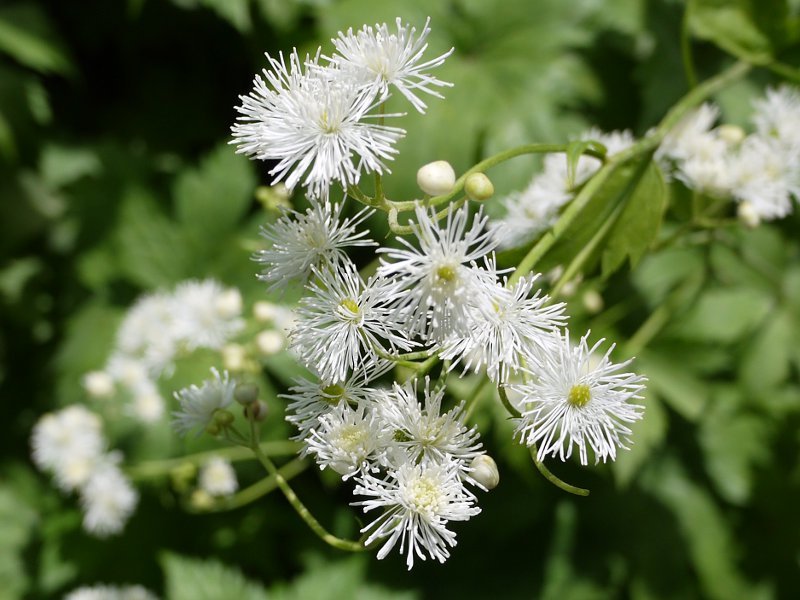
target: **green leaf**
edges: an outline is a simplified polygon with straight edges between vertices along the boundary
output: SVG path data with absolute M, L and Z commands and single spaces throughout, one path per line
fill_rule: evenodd
M 741 362 L 740 371 L 741 380 L 749 390 L 758 391 L 779 386 L 789 375 L 790 370 L 791 348 L 796 342 L 800 329 L 787 311 L 781 310 L 775 313 L 770 314 L 754 335 L 752 341 L 745 346 Z
M 239 571 L 213 560 L 204 560 L 182 557 L 168 552 L 161 556 L 160 562 L 165 573 L 165 600 L 219 600 L 223 598 L 234 598 L 238 600 L 267 600 L 269 596 L 263 587 L 244 578 Z
M 245 33 L 251 29 L 252 25 L 250 17 L 250 0 L 200 0 L 200 3 L 210 8 L 215 12 L 223 19 L 227 21 L 240 32 Z
M 29 584 L 22 552 L 31 535 L 37 516 L 34 510 L 21 498 L 17 496 L 15 491 L 12 487 L 4 485 L 0 488 L 0 594 L 4 598 L 12 598 L 21 597 Z
M 567 186 L 571 188 L 575 187 L 575 179 L 578 162 L 585 152 L 590 149 L 602 152 L 604 156 L 607 150 L 601 143 L 588 140 L 579 140 L 568 143 L 566 154 L 567 166 Z
M 690 12 L 690 28 L 697 37 L 714 43 L 731 54 L 759 63 L 769 61 L 773 48 L 767 36 L 759 30 L 742 2 L 723 0 L 694 0 Z
M 645 352 L 638 360 L 638 370 L 648 378 L 648 386 L 662 398 L 677 412 L 689 421 L 696 421 L 700 416 L 708 400 L 708 391 L 705 385 L 688 371 L 682 361 L 654 352 Z
M 667 188 L 661 171 L 655 162 L 651 162 L 636 187 L 628 197 L 623 211 L 610 232 L 602 258 L 602 271 L 605 278 L 619 268 L 628 257 L 632 266 L 636 265 L 658 235 L 667 201 Z
M 179 230 L 158 208 L 152 197 L 144 189 L 134 188 L 127 192 L 122 202 L 117 233 L 120 267 L 123 273 L 129 277 L 131 281 L 145 288 L 168 287 L 181 280 L 194 275 L 192 268 L 193 263 L 189 246 Z
M 628 450 L 621 450 L 612 465 L 612 470 L 617 483 L 622 488 L 629 486 L 632 480 L 654 450 L 661 445 L 666 435 L 668 427 L 668 415 L 657 395 L 651 388 L 645 393 L 645 399 L 642 403 L 645 407 L 644 417 L 631 425 L 633 443 Z
M 20 63 L 43 73 L 56 73 L 68 76 L 73 70 L 69 57 L 48 20 L 38 7 L 30 4 L 18 4 L 0 8 L 0 51 L 5 52 Z
M 230 145 L 225 144 L 216 148 L 203 159 L 197 169 L 192 169 L 185 172 L 178 178 L 174 190 L 175 207 L 178 219 L 199 243 L 206 246 L 212 245 L 222 237 L 229 235 L 246 213 L 253 200 L 256 183 L 254 172 L 249 161 L 241 155 L 237 155 Z
M 741 403 L 740 392 L 734 388 L 718 390 L 703 418 L 700 431 L 700 441 L 704 451 L 706 466 L 710 476 L 720 494 L 729 502 L 741 505 L 746 503 L 750 496 L 756 471 L 769 457 L 769 427 L 763 418 L 743 412 L 739 407 Z
M 670 334 L 684 339 L 705 342 L 730 343 L 740 339 L 749 334 L 763 319 L 774 304 L 774 300 L 767 294 L 760 290 L 746 287 L 716 287 L 705 290 L 695 304 L 679 321 L 668 330 Z
M 648 306 L 655 307 L 662 302 L 670 291 L 687 279 L 701 275 L 704 267 L 702 254 L 697 248 L 689 247 L 664 248 L 666 249 L 645 256 L 631 275 L 637 290 L 647 301 Z
M 700 581 L 705 597 L 721 600 L 733 598 L 764 599 L 769 598 L 767 589 L 755 586 L 745 579 L 737 566 L 738 548 L 730 526 L 705 489 L 692 481 L 678 463 L 671 459 L 667 459 L 650 470 L 644 486 L 655 496 L 668 507 L 675 517 L 688 546 L 689 554 Z
M 50 186 L 57 188 L 70 184 L 86 176 L 98 174 L 102 167 L 99 159 L 96 153 L 89 149 L 54 145 L 46 145 L 42 151 L 39 169 L 43 180 Z

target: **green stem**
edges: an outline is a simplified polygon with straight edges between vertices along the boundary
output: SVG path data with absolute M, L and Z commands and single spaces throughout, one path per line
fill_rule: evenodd
M 330 533 L 321 525 L 300 500 L 286 480 L 268 456 L 261 452 L 259 445 L 254 443 L 251 447 L 256 456 L 271 476 L 275 477 L 275 482 L 294 509 L 303 520 L 318 537 L 333 547 L 346 551 L 357 552 L 364 551 L 366 547 L 361 543 L 339 538 Z
M 481 161 L 469 169 L 457 179 L 452 190 L 447 194 L 430 198 L 428 206 L 436 206 L 450 201 L 460 193 L 468 176 L 474 173 L 482 172 L 496 165 L 518 156 L 529 154 L 567 152 L 568 144 L 527 144 L 506 150 Z M 412 211 L 420 204 L 420 200 L 392 202 L 392 206 L 399 212 Z M 595 150 L 587 149 L 586 154 L 602 159 L 603 155 Z
M 498 386 L 498 392 L 501 402 L 506 409 L 512 417 L 517 418 L 521 418 L 522 414 L 513 406 L 508 398 L 505 388 L 501 385 L 502 386 Z
M 277 478 L 273 475 L 268 475 L 259 481 L 241 490 L 232 496 L 217 501 L 210 507 L 198 512 L 219 512 L 237 509 L 251 503 L 276 489 L 277 487 Z M 302 459 L 297 458 L 278 469 L 278 473 L 287 481 L 291 479 L 304 471 L 308 468 L 309 463 Z M 249 449 L 242 448 L 244 451 Z
M 576 487 L 568 484 L 556 476 L 545 466 L 543 462 L 538 459 L 536 445 L 534 444 L 529 448 L 530 454 L 536 467 L 545 478 L 557 487 L 569 493 L 580 496 L 587 496 L 591 493 L 588 489 Z
M 153 461 L 147 461 L 125 468 L 126 474 L 133 480 L 153 479 L 169 475 L 175 469 L 187 464 L 199 467 L 212 458 L 221 457 L 233 462 L 254 459 L 249 447 L 232 447 L 196 453 L 178 458 Z M 261 449 L 267 456 L 283 456 L 296 454 L 300 447 L 300 443 L 289 441 L 262 442 Z
M 748 63 L 737 62 L 718 75 L 705 81 L 693 89 L 671 108 L 656 128 L 649 134 L 628 148 L 606 159 L 605 163 L 592 177 L 569 204 L 551 230 L 544 234 L 521 261 L 509 280 L 511 286 L 534 268 L 536 264 L 552 247 L 556 243 L 585 207 L 599 188 L 605 183 L 617 167 L 641 155 L 654 151 L 673 127 L 684 117 L 685 113 L 734 81 L 744 76 L 752 68 Z
M 398 211 L 393 207 L 389 210 L 388 221 L 391 231 L 398 235 L 406 235 L 414 233 L 414 228 L 410 225 L 400 225 L 397 219 Z M 467 198 L 465 196 L 450 204 L 444 209 L 435 214 L 435 218 L 437 222 L 448 215 L 450 212 L 459 208 L 466 202 Z

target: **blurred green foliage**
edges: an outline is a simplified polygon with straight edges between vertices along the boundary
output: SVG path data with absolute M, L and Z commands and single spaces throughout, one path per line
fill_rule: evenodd
M 595 261 L 605 276 L 590 279 L 569 304 L 575 328 L 588 327 L 638 355 L 637 369 L 649 377 L 646 418 L 635 426 L 635 445 L 612 465 L 580 470 L 574 463 L 554 467 L 564 479 L 593 489 L 589 499 L 567 497 L 537 475 L 497 405 L 486 399 L 475 417 L 503 473 L 500 487 L 480 500 L 483 514 L 458 530 L 459 543 L 447 565 L 420 564 L 408 575 L 400 558 L 350 557 L 324 548 L 275 494 L 229 514 L 188 515 L 168 486 L 146 483 L 141 504 L 123 536 L 102 542 L 83 534 L 75 500 L 61 496 L 28 460 L 28 436 L 41 413 L 82 399 L 81 375 L 102 366 L 123 311 L 141 292 L 191 277 L 213 276 L 242 289 L 247 305 L 266 296 L 249 258 L 265 216 L 255 201 L 255 186 L 269 183 L 265 168 L 236 155 L 227 144 L 239 94 L 246 93 L 266 51 L 311 50 L 343 29 L 400 17 L 419 26 L 431 16 L 431 54 L 456 48 L 438 76 L 456 84 L 423 115 L 409 114 L 387 192 L 405 199 L 415 194 L 414 173 L 423 162 L 447 158 L 459 173 L 486 155 L 525 142 L 563 142 L 590 125 L 646 132 L 687 89 L 679 49 L 684 6 L 676 0 L 468 0 L 381 2 L 370 0 L 87 0 L 79 3 L 9 0 L 0 7 L 0 387 L 4 428 L 0 441 L 0 598 L 52 598 L 84 583 L 141 583 L 168 598 L 636 598 L 793 598 L 800 594 L 800 469 L 798 465 L 800 410 L 800 222 L 797 215 L 750 232 L 735 227 L 717 232 L 712 244 L 688 242 L 653 253 L 644 252 L 666 209 L 666 232 L 689 209 L 685 190 L 668 196 L 659 175 L 648 166 L 623 194 L 609 183 L 593 210 L 607 209 L 611 202 L 647 202 L 647 227 L 633 230 L 624 213 L 611 243 Z M 699 76 L 717 73 L 728 53 L 759 63 L 798 64 L 798 2 L 693 1 L 687 22 Z M 356 533 L 347 489 L 309 472 L 295 481 L 314 512 L 343 536 Z M 133 432 L 121 425 L 114 437 L 139 460 L 178 451 L 165 431 Z M 751 98 L 776 77 L 763 70 L 719 96 L 729 120 L 741 121 Z M 520 158 L 491 172 L 501 193 L 525 184 L 536 162 Z M 295 369 L 286 361 L 269 366 L 262 383 L 277 416 L 283 408 L 276 397 Z M 579 299 L 584 288 L 601 291 L 607 308 L 591 315 Z M 207 364 L 179 365 L 175 385 L 199 380 Z M 591 210 L 566 251 L 575 254 L 592 235 Z M 473 380 L 452 378 L 455 394 L 469 394 Z M 652 336 L 630 338 L 645 323 Z M 192 441 L 183 450 L 210 447 Z M 278 418 L 273 433 L 287 433 Z

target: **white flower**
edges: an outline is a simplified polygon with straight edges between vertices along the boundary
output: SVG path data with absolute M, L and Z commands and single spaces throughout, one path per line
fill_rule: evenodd
M 800 154 L 787 151 L 777 139 L 751 135 L 745 139 L 731 160 L 731 169 L 733 180 L 731 192 L 736 200 L 749 203 L 752 210 L 761 220 L 771 220 L 788 215 L 792 210 L 791 196 L 800 197 Z
M 405 451 L 412 462 L 441 463 L 456 462 L 466 479 L 471 481 L 468 475 L 469 462 L 482 453 L 477 428 L 468 428 L 464 423 L 464 405 L 463 401 L 446 413 L 441 414 L 441 404 L 445 389 L 430 389 L 430 379 L 426 377 L 424 391 L 424 406 L 417 399 L 417 381 L 413 380 L 402 386 L 396 383 L 390 391 L 385 391 L 378 396 L 377 400 L 379 413 L 385 426 L 393 432 L 395 445 Z
M 106 443 L 102 431 L 102 424 L 98 416 L 79 405 L 73 405 L 56 412 L 43 415 L 34 427 L 32 435 L 32 458 L 39 468 L 53 473 L 59 486 L 66 491 L 71 491 L 85 484 L 105 453 Z
M 431 60 L 420 62 L 427 47 L 426 39 L 430 31 L 428 18 L 420 35 L 415 39 L 416 28 L 402 24 L 401 18 L 396 18 L 397 33 L 390 32 L 387 24 L 376 24 L 375 28 L 365 25 L 355 33 L 349 28 L 346 34 L 341 32 L 332 41 L 338 53 L 325 59 L 348 75 L 354 71 L 354 77 L 363 83 L 376 85 L 384 99 L 389 95 L 389 87 L 394 86 L 421 113 L 425 112 L 426 105 L 414 92 L 423 92 L 439 98 L 444 97 L 432 87 L 453 86 L 425 72 L 442 65 L 453 49 Z
M 64 597 L 64 600 L 159 600 L 156 596 L 143 587 L 138 585 L 128 586 L 122 586 L 102 585 L 103 584 L 89 587 L 85 586 L 74 590 Z
M 229 496 L 236 492 L 238 488 L 238 483 L 235 471 L 230 462 L 220 457 L 214 457 L 202 466 L 198 479 L 200 489 L 212 496 Z
M 384 463 L 383 455 L 390 440 L 388 431 L 383 428 L 373 409 L 361 402 L 356 409 L 352 408 L 345 402 L 340 402 L 332 410 L 320 416 L 318 426 L 310 431 L 310 435 L 306 439 L 307 453 L 314 455 L 321 469 L 329 467 L 341 475 L 346 479 L 359 472 L 376 471 L 379 465 Z
M 754 101 L 755 112 L 753 116 L 753 120 L 759 134 L 764 137 L 770 137 L 779 141 L 786 151 L 797 154 L 800 150 L 800 91 L 796 88 L 783 84 L 779 89 L 768 89 L 764 98 Z
M 286 341 L 285 335 L 278 331 L 274 330 L 265 330 L 258 333 L 255 339 L 256 346 L 261 354 L 265 356 L 270 356 L 278 353 L 285 347 Z
M 571 346 L 568 331 L 554 351 L 542 354 L 538 365 L 531 369 L 531 380 L 526 383 L 508 385 L 509 389 L 519 394 L 522 416 L 518 421 L 516 432 L 524 444 L 538 446 L 537 456 L 540 461 L 549 455 L 559 456 L 563 461 L 570 457 L 574 446 L 578 449 L 581 464 L 587 464 L 587 448 L 591 448 L 597 461 L 616 458 L 617 447 L 625 448 L 632 430 L 627 425 L 642 417 L 644 406 L 629 403 L 630 399 L 641 399 L 645 378 L 634 373 L 620 373 L 631 361 L 615 364 L 608 359 L 614 345 L 598 360 L 593 354 L 604 339 L 589 349 L 586 334 L 577 346 Z
M 232 288 L 225 288 L 217 281 L 210 279 L 199 281 L 185 281 L 177 286 L 174 293 L 174 300 L 177 313 L 175 326 L 176 338 L 190 350 L 205 348 L 218 350 L 230 339 L 243 329 L 244 323 L 241 318 L 242 304 L 240 292 Z
M 204 380 L 200 388 L 193 384 L 174 393 L 174 397 L 178 400 L 181 408 L 173 413 L 173 426 L 178 433 L 184 434 L 197 427 L 200 433 L 211 423 L 217 410 L 224 409 L 233 402 L 233 395 L 236 383 L 230 379 L 227 370 L 220 374 L 216 368 L 210 368 L 214 379 Z
M 115 390 L 113 377 L 108 373 L 104 371 L 92 371 L 85 374 L 82 381 L 83 386 L 90 397 L 101 399 L 108 398 L 113 395 Z
M 377 245 L 366 237 L 368 230 L 358 232 L 357 228 L 373 213 L 372 209 L 365 208 L 351 218 L 341 220 L 342 204 L 332 204 L 328 202 L 313 202 L 303 215 L 293 211 L 282 216 L 274 223 L 261 229 L 261 234 L 272 246 L 253 255 L 254 260 L 266 266 L 258 278 L 269 283 L 271 288 L 281 288 L 293 280 L 305 283 L 311 274 L 314 267 L 318 270 L 334 269 L 350 261 L 343 249 L 348 247 Z
M 373 278 L 366 285 L 353 267 L 348 266 L 332 272 L 323 271 L 318 273 L 320 283 L 312 282 L 309 286 L 312 295 L 303 298 L 297 312 L 297 322 L 291 337 L 292 347 L 298 354 L 305 365 L 318 371 L 322 379 L 336 383 L 346 380 L 349 372 L 361 364 L 364 359 L 377 360 L 377 349 L 382 347 L 383 342 L 388 343 L 390 350 L 410 350 L 413 345 L 397 329 L 395 311 L 387 306 L 397 295 L 396 285 L 385 279 Z
M 336 180 L 344 187 L 356 184 L 362 171 L 382 173 L 388 170 L 384 164 L 397 152 L 393 145 L 406 133 L 401 129 L 365 121 L 376 116 L 368 113 L 376 106 L 376 89 L 361 85 L 333 69 L 321 68 L 316 59 L 306 58 L 304 70 L 297 52 L 292 51 L 288 68 L 281 53 L 279 61 L 267 55 L 272 71 L 263 70 L 266 82 L 257 74 L 253 91 L 247 96 L 239 96 L 243 104 L 236 109 L 242 115 L 232 129 L 235 143 L 239 146 L 237 151 L 262 160 L 274 160 L 279 162 L 270 172 L 276 182 L 283 180 L 289 190 L 302 182 L 312 197 L 327 198 L 330 184 Z
M 419 334 L 433 341 L 440 341 L 465 325 L 469 307 L 484 297 L 496 280 L 496 273 L 487 262 L 487 269 L 478 268 L 474 263 L 485 255 L 497 244 L 484 227 L 487 220 L 480 211 L 475 217 L 471 228 L 467 231 L 468 210 L 466 206 L 458 210 L 450 210 L 443 229 L 438 222 L 433 208 L 430 212 L 421 206 L 416 209 L 417 222 L 411 225 L 419 243 L 419 250 L 403 238 L 398 238 L 406 249 L 382 248 L 378 249 L 394 262 L 383 262 L 377 271 L 379 276 L 395 278 L 405 293 L 397 296 L 397 306 L 402 315 L 410 335 Z
M 353 505 L 362 505 L 365 512 L 378 508 L 383 513 L 374 521 L 362 529 L 362 533 L 368 533 L 365 546 L 386 539 L 376 557 L 383 559 L 399 540 L 401 553 L 405 553 L 408 570 L 412 568 L 416 557 L 426 560 L 428 556 L 442 563 L 449 557 L 448 547 L 456 546 L 456 534 L 447 528 L 449 521 L 465 521 L 479 513 L 481 508 L 474 506 L 475 497 L 468 493 L 458 475 L 458 468 L 454 463 L 434 464 L 415 464 L 408 462 L 389 473 L 386 479 L 380 479 L 370 474 L 365 474 L 357 478 L 358 484 L 353 492 L 357 495 L 368 496 L 368 500 L 358 501 Z
M 159 292 L 141 296 L 128 311 L 117 332 L 116 345 L 118 353 L 141 362 L 150 374 L 157 376 L 162 372 L 170 369 L 176 352 L 177 337 L 176 320 L 179 312 L 175 305 L 174 297 L 170 294 Z M 111 373 L 118 379 L 115 373 Z
M 279 395 L 289 401 L 286 420 L 298 428 L 299 434 L 293 438 L 304 442 L 313 428 L 318 427 L 320 417 L 328 413 L 336 406 L 344 402 L 353 405 L 358 405 L 369 402 L 376 392 L 373 388 L 368 387 L 368 383 L 388 371 L 393 365 L 387 361 L 379 361 L 375 363 L 360 365 L 345 382 L 335 383 L 320 381 L 315 382 L 304 378 L 297 378 L 289 393 Z M 307 454 L 305 447 L 302 454 Z
M 557 328 L 565 324 L 564 303 L 547 306 L 550 299 L 547 295 L 540 296 L 538 291 L 529 298 L 532 287 L 539 275 L 523 278 L 510 288 L 497 284 L 489 302 L 476 307 L 471 311 L 469 324 L 462 333 L 455 335 L 444 342 L 440 356 L 444 360 L 463 361 L 465 370 L 473 368 L 476 372 L 485 365 L 489 379 L 495 382 L 506 381 L 511 371 L 518 371 L 523 357 L 549 350 L 554 343 Z
M 134 510 L 138 502 L 138 494 L 127 479 L 112 460 L 108 460 L 96 468 L 87 482 L 81 490 L 81 501 L 84 511 L 83 525 L 86 530 L 99 537 L 119 533 Z

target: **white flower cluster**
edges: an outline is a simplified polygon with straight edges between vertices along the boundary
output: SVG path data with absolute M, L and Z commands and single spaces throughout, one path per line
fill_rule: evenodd
M 785 85 L 780 88 L 768 90 L 765 96 L 755 101 L 752 119 L 755 131 L 747 135 L 738 127 L 725 124 L 715 127 L 721 111 L 713 104 L 704 104 L 682 120 L 663 141 L 657 155 L 666 169 L 674 167 L 677 178 L 690 188 L 714 197 L 731 198 L 738 203 L 740 216 L 748 223 L 778 219 L 790 214 L 793 207 L 792 198 L 800 202 L 800 90 Z
M 296 281 L 305 287 L 290 337 L 291 348 L 315 377 L 298 379 L 290 390 L 287 420 L 297 427 L 303 453 L 355 483 L 356 503 L 366 512 L 380 508 L 381 514 L 364 528 L 366 544 L 381 543 L 380 559 L 398 544 L 410 569 L 416 558 L 444 561 L 457 540 L 448 523 L 467 520 L 479 512 L 471 484 L 486 489 L 496 486 L 499 475 L 478 441 L 478 432 L 466 424 L 464 402 L 443 408 L 446 390 L 425 380 L 420 403 L 416 380 L 382 389 L 376 382 L 398 362 L 437 359 L 485 374 L 494 384 L 515 391 L 519 439 L 530 446 L 537 444 L 539 456 L 556 455 L 566 460 L 575 446 L 584 465 L 591 447 L 596 461 L 615 457 L 617 448 L 628 443 L 629 423 L 642 417 L 642 407 L 628 402 L 643 389 L 643 377 L 619 372 L 626 364 L 612 365 L 608 353 L 596 364 L 584 337 L 575 349 L 569 341 L 563 304 L 555 304 L 537 288 L 538 274 L 509 283 L 497 269 L 493 252 L 501 236 L 480 210 L 472 219 L 468 207 L 450 207 L 444 215 L 419 205 L 409 226 L 413 239 L 398 238 L 401 247 L 377 248 L 380 266 L 366 279 L 344 251 L 349 247 L 375 245 L 367 236 L 367 211 L 343 220 L 341 205 L 333 205 L 326 190 L 334 179 L 347 187 L 357 183 L 360 166 L 380 172 L 376 157 L 391 154 L 373 130 L 363 123 L 363 108 L 383 99 L 393 85 L 420 111 L 425 107 L 413 92 L 444 84 L 424 72 L 442 63 L 445 56 L 420 64 L 427 26 L 418 40 L 399 20 L 397 35 L 383 25 L 341 35 L 334 43 L 339 54 L 327 59 L 327 68 L 316 58 L 302 65 L 294 53 L 289 64 L 270 59 L 273 71 L 256 80 L 256 91 L 243 100 L 242 117 L 233 130 L 241 151 L 280 162 L 272 173 L 291 187 L 303 177 L 313 203 L 306 213 L 288 213 L 262 231 L 270 246 L 253 257 L 264 267 L 259 277 L 275 289 Z M 535 180 L 547 222 L 601 164 L 595 158 L 581 157 L 572 182 L 563 156 L 546 159 L 545 173 Z M 587 137 L 603 142 L 611 155 L 632 144 L 631 134 L 588 132 Z M 356 96 L 369 93 L 371 99 L 334 113 L 332 102 L 359 80 Z M 529 217 L 525 237 L 542 225 Z
M 346 187 L 357 184 L 362 172 L 388 173 L 386 163 L 397 152 L 393 145 L 406 134 L 403 129 L 383 125 L 383 118 L 392 116 L 375 111 L 389 96 L 392 89 L 396 89 L 421 113 L 427 107 L 419 96 L 419 92 L 441 97 L 436 88 L 449 85 L 428 74 L 430 69 L 440 66 L 452 51 L 423 62 L 429 31 L 427 24 L 417 37 L 415 28 L 405 25 L 397 18 L 395 32 L 384 23 L 340 34 L 332 41 L 337 51 L 329 57 L 318 54 L 302 60 L 294 49 L 287 61 L 281 53 L 277 59 L 266 55 L 271 69 L 255 77 L 254 88 L 248 95 L 240 97 L 242 104 L 236 109 L 241 115 L 232 130 L 239 152 L 260 159 L 278 162 L 270 171 L 276 182 L 283 180 L 290 191 L 300 182 L 311 197 L 327 199 L 331 183 L 337 182 Z
M 32 431 L 32 458 L 40 469 L 53 473 L 60 488 L 67 492 L 78 491 L 84 512 L 83 527 L 92 534 L 102 537 L 120 532 L 138 503 L 138 494 L 118 466 L 120 458 L 119 452 L 108 452 L 100 418 L 83 406 L 72 405 L 57 412 L 46 414 L 40 418 Z
M 115 347 L 103 371 L 88 373 L 83 382 L 92 397 L 106 397 L 112 394 L 116 386 L 123 388 L 131 400 L 128 409 L 131 415 L 144 422 L 158 421 L 164 414 L 165 404 L 156 384 L 160 376 L 170 374 L 176 357 L 182 352 L 203 348 L 221 350 L 226 342 L 242 330 L 244 323 L 242 319 L 242 299 L 238 290 L 224 287 L 212 279 L 199 281 L 190 280 L 180 284 L 171 292 L 156 292 L 140 298 L 127 313 L 117 333 Z
M 579 157 L 573 174 L 569 174 L 566 154 L 546 154 L 542 171 L 534 176 L 528 185 L 523 191 L 510 194 L 502 201 L 506 209 L 505 218 L 494 220 L 491 224 L 493 235 L 502 249 L 518 247 L 528 242 L 551 227 L 555 222 L 562 207 L 574 197 L 575 191 L 587 181 L 602 165 L 601 160 L 585 154 Z M 599 142 L 605 146 L 609 157 L 631 146 L 634 141 L 633 135 L 628 130 L 606 133 L 593 128 L 579 136 L 579 140 Z
M 74 590 L 65 596 L 63 600 L 158 600 L 157 596 L 152 593 L 143 587 L 138 585 L 128 586 L 116 586 L 99 584 L 91 587 L 85 586 Z

